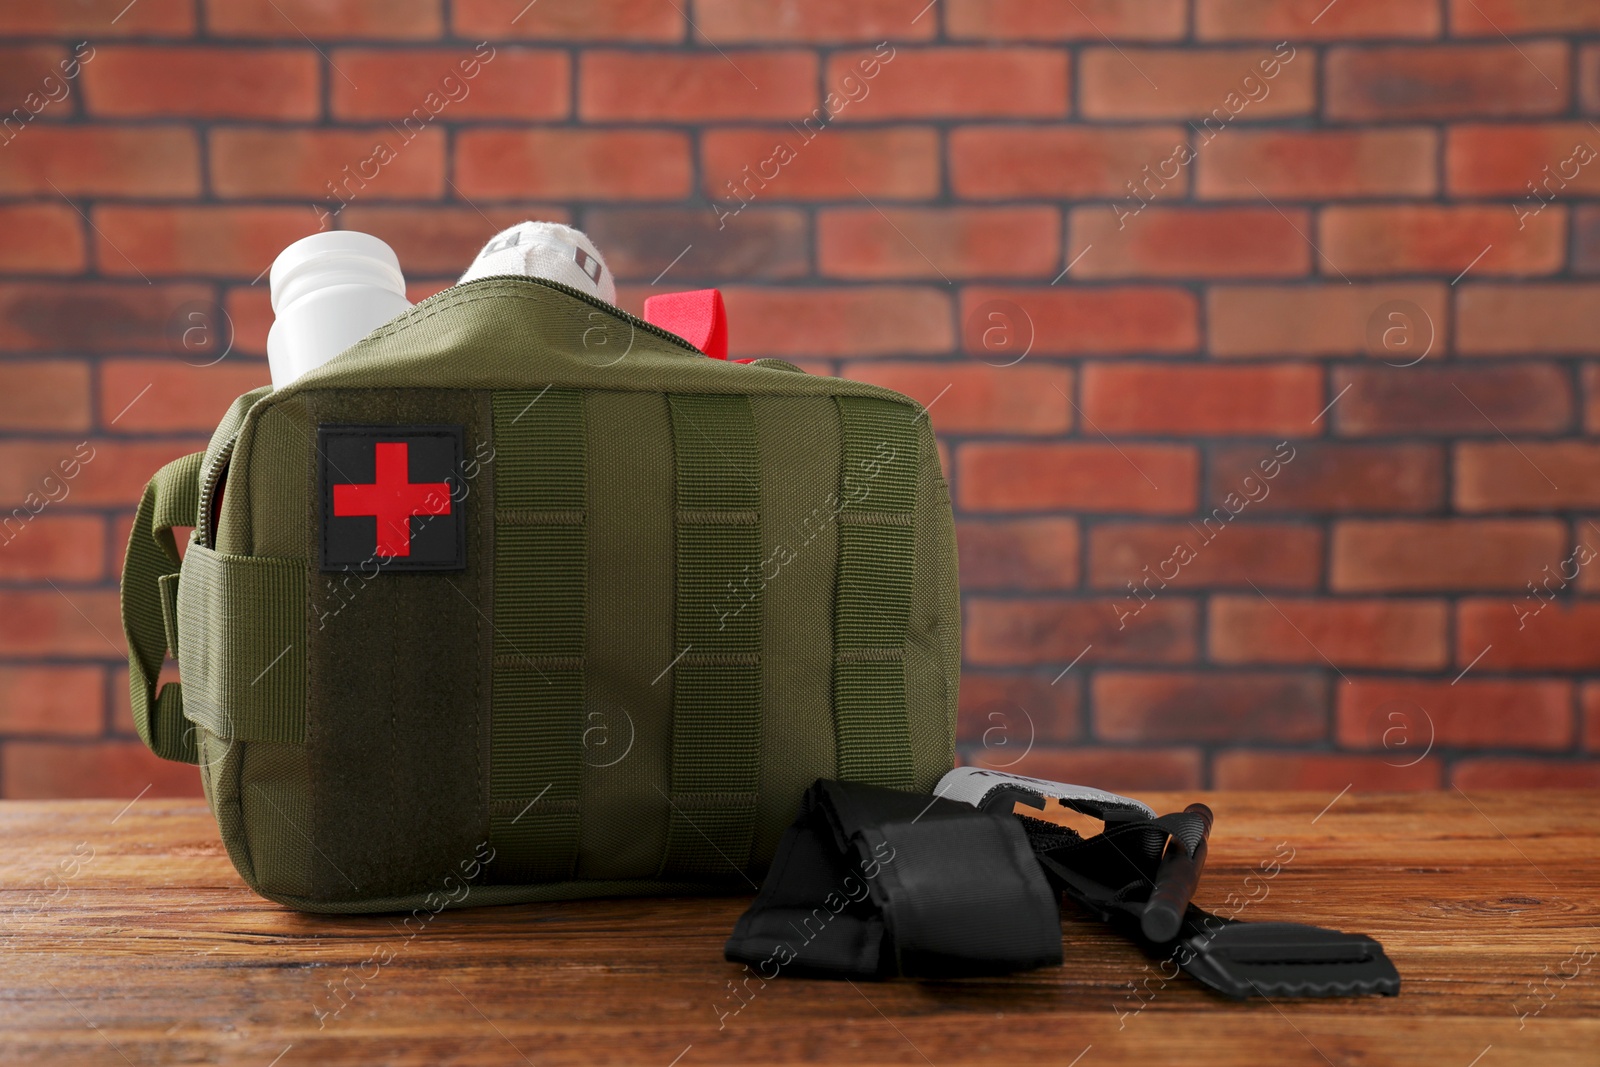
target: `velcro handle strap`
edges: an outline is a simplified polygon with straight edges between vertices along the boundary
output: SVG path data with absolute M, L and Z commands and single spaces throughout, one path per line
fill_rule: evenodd
M 181 689 L 175 682 L 157 691 L 159 672 L 172 644 L 163 603 L 162 578 L 174 578 L 180 570 L 180 558 L 172 533 L 173 526 L 194 526 L 198 512 L 200 474 L 204 454 L 196 452 L 165 464 L 147 484 L 135 514 L 124 561 L 121 602 L 122 623 L 129 650 L 129 688 L 134 725 L 142 741 L 161 758 L 197 764 L 198 754 L 193 735 L 182 713 Z

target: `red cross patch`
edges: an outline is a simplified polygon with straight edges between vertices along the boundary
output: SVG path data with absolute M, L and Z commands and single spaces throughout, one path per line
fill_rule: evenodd
M 318 433 L 321 493 L 321 569 L 339 571 L 360 568 L 390 570 L 457 570 L 465 568 L 464 533 L 465 496 L 460 475 L 463 431 L 460 426 L 320 426 Z

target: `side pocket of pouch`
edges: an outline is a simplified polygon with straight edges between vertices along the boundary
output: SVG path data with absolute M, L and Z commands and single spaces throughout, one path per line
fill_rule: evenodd
M 224 841 L 236 868 L 252 887 L 270 894 L 304 895 L 309 885 L 309 821 L 310 787 L 305 749 L 308 570 L 304 561 L 223 554 L 192 541 L 188 546 L 176 597 L 179 658 L 185 697 L 183 712 L 200 733 L 202 771 Z

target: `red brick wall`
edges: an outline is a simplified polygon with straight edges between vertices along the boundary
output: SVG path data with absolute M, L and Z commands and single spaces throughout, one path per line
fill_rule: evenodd
M 526 216 L 571 220 L 596 237 L 635 309 L 650 290 L 718 285 L 727 293 L 736 355 L 771 354 L 900 389 L 929 406 L 944 445 L 961 535 L 966 659 L 961 740 L 969 758 L 1113 786 L 1393 788 L 1600 784 L 1600 566 L 1600 351 L 1600 5 L 1581 0 L 866 0 L 45 0 L 0 10 L 0 345 L 0 503 L 57 497 L 0 546 L 0 792 L 8 796 L 193 792 L 194 773 L 143 756 L 128 715 L 115 589 L 129 513 L 145 478 L 164 460 L 198 448 L 231 397 L 265 379 L 266 268 L 281 246 L 325 223 L 378 233 L 396 247 L 419 298 L 447 283 L 494 228 Z M 232 349 L 216 363 L 175 339 L 215 305 L 230 316 Z M 812 140 L 796 128 L 831 91 L 837 113 Z

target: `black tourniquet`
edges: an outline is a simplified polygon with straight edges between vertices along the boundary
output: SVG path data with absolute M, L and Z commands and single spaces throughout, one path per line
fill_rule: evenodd
M 1062 963 L 1057 892 L 1061 891 L 1155 957 L 1170 958 L 1191 977 L 1228 996 L 1314 997 L 1399 992 L 1399 976 L 1377 942 L 1365 936 L 1288 923 L 1253 923 L 1222 919 L 1190 904 L 1175 940 L 1157 944 L 1144 937 L 1139 922 L 1168 841 L 1192 855 L 1205 833 L 1202 817 L 1185 811 L 1156 818 L 1139 802 L 1094 790 L 1018 778 L 997 785 L 970 775 L 953 791 L 971 803 L 847 782 L 820 780 L 806 793 L 798 819 L 786 832 L 762 890 L 727 942 L 725 958 L 753 966 L 765 980 L 782 974 L 824 977 L 951 977 L 1003 973 Z M 1087 838 L 1052 822 L 1010 814 L 1017 800 L 1039 807 L 1054 801 L 1106 821 L 1103 833 Z

